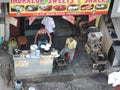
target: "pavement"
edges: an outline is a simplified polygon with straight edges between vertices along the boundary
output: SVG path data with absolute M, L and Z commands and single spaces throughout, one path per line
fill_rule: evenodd
M 59 82 L 51 82 L 41 83 L 33 84 L 29 84 L 26 86 L 30 87 L 30 86 L 35 88 L 37 90 L 112 90 L 111 86 L 110 86 L 106 84 L 108 82 L 103 81 L 104 77 L 99 77 L 100 80 L 99 81 L 94 77 L 95 78 L 86 77 L 85 78 L 81 78 L 72 80 L 73 81 Z
M 11 64 L 8 52 L 4 50 L 0 49 L 0 90 L 14 90 L 14 86 L 10 81 L 10 85 L 8 86 L 7 84 L 11 77 L 11 76 L 8 71 L 10 69 L 9 65 Z
M 34 87 L 35 89 L 36 90 L 113 90 L 113 88 L 112 86 L 107 84 L 107 78 L 106 74 L 98 73 L 93 73 L 91 65 L 91 62 L 88 55 L 86 53 L 85 49 L 83 47 L 84 45 L 80 42 L 82 41 L 78 41 L 78 44 L 76 52 L 76 56 L 74 60 L 74 61 L 67 65 L 67 67 L 63 69 L 58 69 L 60 70 L 53 69 L 53 73 L 52 74 L 40 77 L 39 76 L 40 81 L 38 82 L 27 82 L 25 85 L 25 87 L 28 88 L 24 90 L 28 90 L 29 87 Z M 1 72 L 0 82 L 0 86 L 1 90 L 14 90 L 14 84 L 7 86 L 7 79 L 6 74 L 8 69 L 9 71 L 9 66 L 11 63 L 9 53 L 8 55 L 6 51 L 1 50 L 0 53 L 0 59 L 1 67 L 0 69 L 2 73 Z
M 0 76 L 0 90 L 14 90 L 13 86 L 8 86 L 5 84 L 5 80 Z

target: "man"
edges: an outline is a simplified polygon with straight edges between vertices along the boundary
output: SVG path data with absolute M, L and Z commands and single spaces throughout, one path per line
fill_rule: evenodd
M 40 28 L 36 34 L 35 37 L 34 43 L 37 43 L 37 39 L 38 41 L 38 47 L 39 49 L 42 44 L 47 44 L 48 43 L 52 44 L 51 40 L 51 36 L 47 29 L 46 30 L 44 26 L 42 27 L 40 27 Z M 48 36 L 49 38 L 49 43 L 48 40 Z
M 52 38 L 52 43 L 53 41 L 54 33 L 55 23 L 53 18 L 48 16 L 46 17 L 44 17 L 41 22 L 44 26 L 45 24 L 45 27 L 49 32 L 50 33 Z
M 77 42 L 72 36 L 68 38 L 67 37 L 65 46 L 60 53 L 61 56 L 64 57 L 66 53 L 67 52 L 70 56 L 68 63 L 69 63 L 73 60 L 75 52 L 76 46 L 77 46 Z

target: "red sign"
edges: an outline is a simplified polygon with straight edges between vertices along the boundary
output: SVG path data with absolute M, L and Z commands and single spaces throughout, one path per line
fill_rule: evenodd
M 72 23 L 73 25 L 74 23 L 75 17 L 73 16 L 62 16 L 62 18 Z
M 35 21 L 36 17 L 29 17 L 29 25 L 30 25 Z
M 89 15 L 89 22 L 93 21 L 94 20 L 99 16 L 101 15 L 96 15 L 92 14 L 94 15 Z

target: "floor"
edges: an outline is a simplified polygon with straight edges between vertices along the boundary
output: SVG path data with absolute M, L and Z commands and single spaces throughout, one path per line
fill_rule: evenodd
M 113 90 L 112 86 L 107 84 L 107 77 L 103 74 L 96 74 L 92 72 L 91 63 L 91 62 L 83 47 L 82 43 L 79 41 L 78 49 L 77 49 L 76 53 L 76 57 L 72 63 L 68 65 L 65 69 L 59 70 L 53 70 L 53 73 L 50 75 L 49 75 L 39 78 L 40 80 L 40 82 L 34 82 L 36 83 L 30 82 L 25 84 L 26 88 L 33 87 L 36 89 L 34 90 Z M 10 59 L 8 53 L 7 55 L 5 51 L 0 51 L 1 52 L 0 55 L 1 55 L 0 58 L 1 65 L 2 65 L 0 70 L 1 70 L 2 73 L 3 71 L 7 72 L 6 70 L 6 67 L 8 71 L 8 67 L 10 63 Z M 1 74 L 0 83 L 0 87 L 5 89 L 1 89 L 3 90 L 13 90 L 14 87 L 12 86 L 7 87 L 6 84 L 4 85 L 5 80 L 6 82 L 6 77 L 4 77 L 5 73 Z M 27 88 L 26 90 L 28 90 Z
M 62 69 L 53 69 L 53 73 L 49 75 L 39 77 L 40 82 L 34 81 L 34 83 L 30 82 L 29 81 L 26 85 L 26 87 L 33 87 L 37 90 L 113 90 L 112 86 L 107 84 L 107 75 L 103 73 L 101 73 L 93 72 L 92 65 L 92 63 L 84 48 L 84 45 L 81 40 L 77 37 L 74 38 L 78 41 L 78 43 L 76 51 L 76 56 L 74 60 L 69 64 L 68 64 L 66 68 Z M 56 40 L 56 43 L 61 43 L 61 41 L 65 40 L 65 37 L 61 38 L 58 38 L 62 40 Z M 56 39 L 58 39 L 57 37 Z M 57 47 L 57 44 L 56 45 Z
M 28 80 L 30 82 L 26 82 L 25 86 L 27 89 L 25 90 L 28 90 L 29 87 L 34 87 L 35 89 L 36 90 L 113 90 L 113 88 L 112 86 L 107 84 L 107 78 L 106 74 L 102 73 L 93 72 L 92 65 L 92 63 L 90 59 L 85 50 L 84 45 L 77 35 L 76 32 L 75 27 L 72 27 L 71 23 L 65 22 L 61 24 L 61 19 L 57 19 L 60 21 L 56 23 L 57 25 L 56 32 L 55 44 L 55 48 L 59 50 L 60 51 L 64 46 L 65 41 L 67 37 L 71 34 L 76 34 L 75 39 L 77 40 L 78 44 L 76 50 L 76 56 L 74 60 L 69 64 L 68 64 L 66 68 L 57 70 L 55 69 L 54 68 L 52 74 L 39 77 L 39 83 L 38 81 L 33 83 Z M 11 60 L 9 56 L 8 51 L 0 50 L 0 62 L 2 66 L 2 67 L 0 67 L 1 72 L 4 71 L 3 70 L 7 72 L 9 69 L 9 67 L 10 65 L 12 69 L 11 62 Z M 28 39 L 29 45 L 33 43 L 34 37 L 33 35 L 32 37 L 28 37 Z M 4 77 L 5 73 L 1 73 L 1 78 L 3 80 L 7 79 Z M 1 89 L 4 90 L 12 90 L 12 88 L 11 87 L 7 87 L 10 89 Z M 7 69 L 5 69 L 1 68 L 6 66 L 7 66 Z M 62 27 L 61 32 L 57 29 L 61 29 L 59 28 Z M 13 72 L 10 73 L 13 74 Z M 3 85 L 2 88 L 4 87 Z M 74 29 L 74 33 L 73 31 Z M 67 30 L 69 31 L 66 31 Z

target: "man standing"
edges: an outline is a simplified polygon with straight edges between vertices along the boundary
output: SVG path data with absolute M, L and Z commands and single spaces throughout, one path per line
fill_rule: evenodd
M 49 32 L 50 33 L 52 38 L 52 42 L 53 42 L 54 34 L 55 23 L 53 18 L 48 16 L 46 17 L 44 17 L 41 22 L 44 26 L 45 24 L 45 27 Z
M 40 48 L 42 44 L 47 44 L 48 43 L 52 44 L 51 38 L 52 39 L 50 34 L 47 29 L 46 30 L 44 26 L 42 27 L 40 27 L 40 28 L 36 34 L 35 37 L 34 43 L 37 43 L 38 40 L 38 48 Z M 49 42 L 48 40 L 49 37 Z

